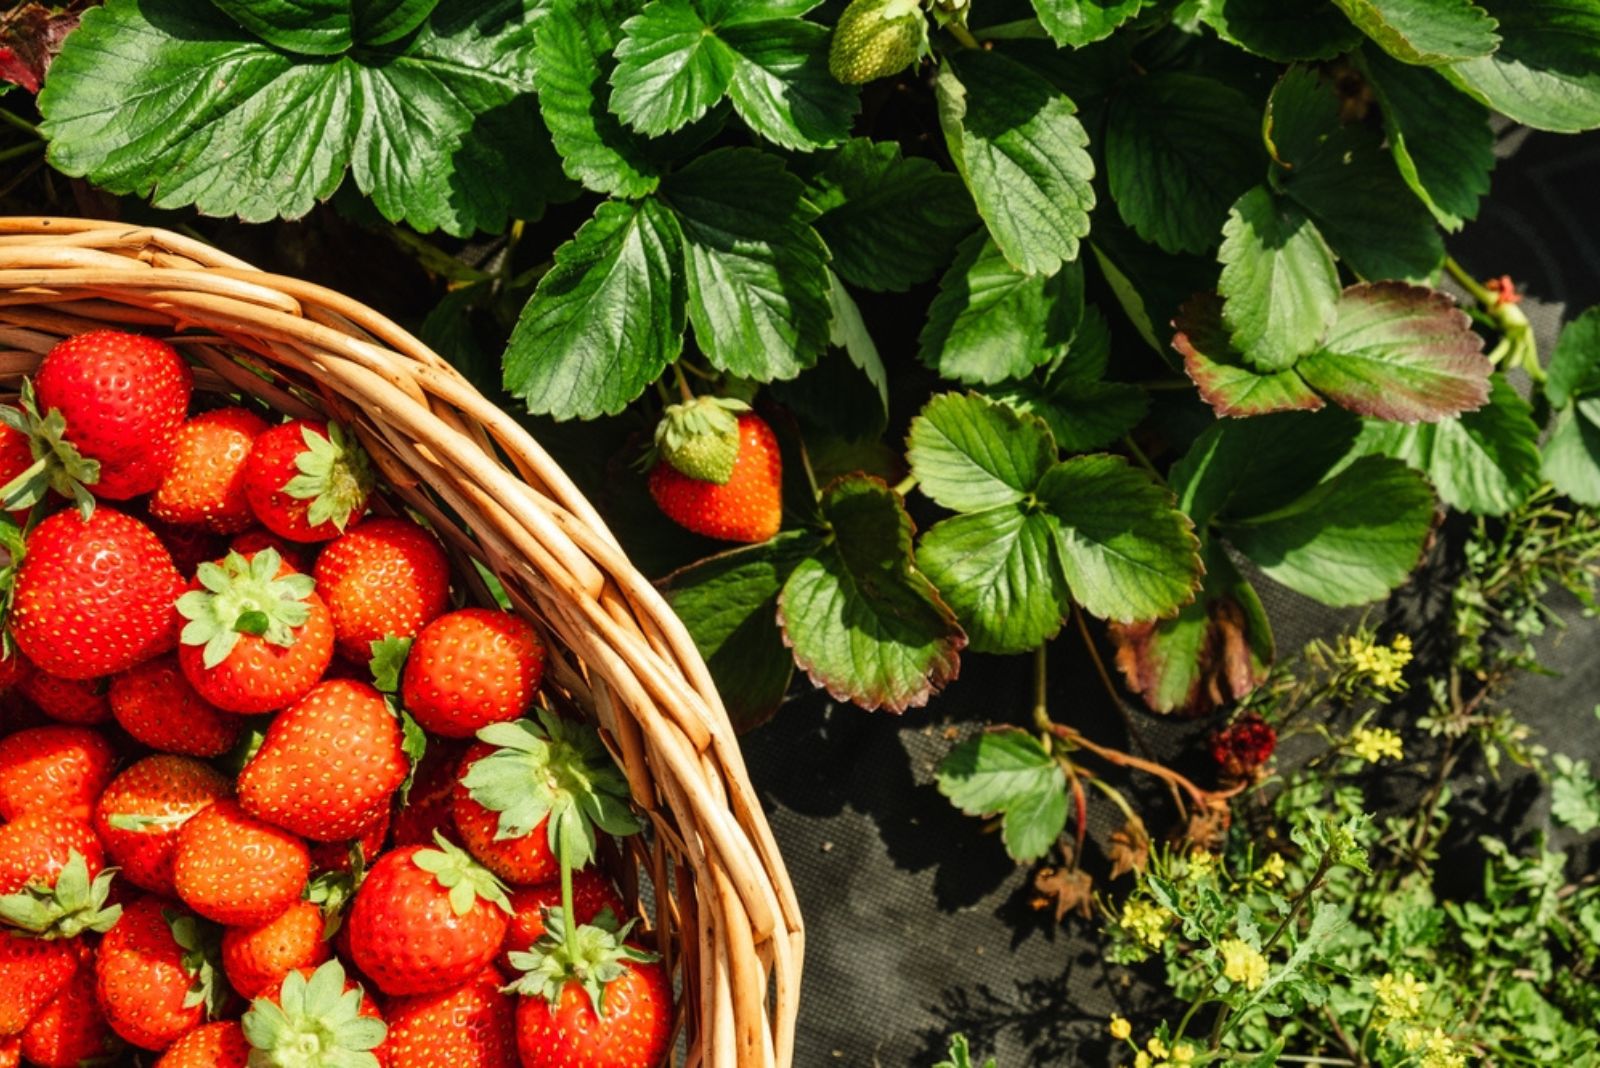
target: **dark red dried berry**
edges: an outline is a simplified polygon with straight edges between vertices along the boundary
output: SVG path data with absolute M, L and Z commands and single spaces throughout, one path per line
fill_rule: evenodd
M 1211 752 L 1225 777 L 1233 779 L 1253 778 L 1255 772 L 1269 760 L 1276 748 L 1277 736 L 1275 729 L 1254 713 L 1247 713 L 1211 737 Z

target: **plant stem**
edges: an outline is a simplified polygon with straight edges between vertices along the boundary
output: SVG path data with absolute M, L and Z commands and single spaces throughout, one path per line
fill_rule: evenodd
M 1465 289 L 1477 302 L 1486 307 L 1491 307 L 1498 302 L 1498 298 L 1485 287 L 1452 257 L 1447 256 L 1444 261 L 1444 267 L 1453 279 Z
M 1165 482 L 1160 473 L 1146 455 L 1133 440 L 1131 435 L 1124 435 L 1123 443 L 1138 464 L 1154 476 L 1158 481 Z
M 974 35 L 964 26 L 952 21 L 943 27 L 964 47 L 971 49 L 982 49 L 982 45 Z
M 1191 1020 L 1202 1005 L 1209 1003 L 1208 999 L 1202 997 L 1193 1002 L 1180 1020 L 1173 1034 L 1174 1045 L 1182 1039 Z
M 678 362 L 673 362 L 672 368 L 676 384 L 682 399 L 685 403 L 694 401 L 694 395 Z
M 1225 1025 L 1231 1015 L 1232 1007 L 1224 1003 L 1220 1008 L 1208 1041 L 1208 1048 L 1213 1051 L 1220 1048 L 1221 1041 L 1225 1034 Z
M 1314 891 L 1318 888 L 1333 864 L 1332 852 L 1325 852 L 1320 859 L 1318 867 L 1311 878 L 1295 900 L 1288 915 L 1280 923 L 1261 951 L 1263 956 L 1268 955 L 1278 942 L 1303 911 Z
M 1326 1063 L 1343 1063 L 1357 1065 L 1365 1068 L 1368 1064 L 1363 1052 L 1349 1037 L 1331 1010 L 1324 1004 L 1322 1011 L 1335 1036 L 1351 1059 L 1347 1061 L 1331 1061 Z
M 918 478 L 913 474 L 908 475 L 893 487 L 894 492 L 903 498 L 908 497 L 911 492 L 918 484 Z
M 21 144 L 0 151 L 0 163 L 25 156 L 43 149 L 43 143 L 35 141 Z
M 559 860 L 560 866 L 564 931 L 564 945 L 569 961 L 576 960 L 578 947 L 576 929 L 577 925 L 574 909 L 573 875 L 571 865 L 566 855 L 560 855 Z
M 5 109 L 0 109 L 0 122 L 11 126 L 36 138 L 40 136 L 36 125 Z
M 1047 643 L 1043 643 L 1035 650 L 1034 663 L 1034 702 L 1032 710 L 1033 723 L 1038 730 L 1048 735 L 1052 732 L 1053 725 L 1048 711 L 1047 688 Z

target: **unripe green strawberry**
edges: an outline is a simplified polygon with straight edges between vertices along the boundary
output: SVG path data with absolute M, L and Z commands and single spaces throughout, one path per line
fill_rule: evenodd
M 840 17 L 833 34 L 829 57 L 829 70 L 837 80 L 846 84 L 860 84 L 896 74 L 915 63 L 927 51 L 927 26 L 918 0 L 853 0 Z

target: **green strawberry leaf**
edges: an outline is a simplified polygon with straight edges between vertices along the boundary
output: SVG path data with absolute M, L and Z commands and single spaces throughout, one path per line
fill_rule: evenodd
M 1133 79 L 1118 91 L 1108 108 L 1104 144 L 1107 187 L 1122 219 L 1143 238 L 1170 252 L 1204 252 L 1216 246 L 1219 232 L 1234 200 L 1258 179 L 1266 162 L 1261 149 L 1256 107 L 1242 92 L 1213 78 L 1168 71 Z
M 1481 0 L 1483 7 L 1497 20 L 1500 45 L 1492 55 L 1466 60 L 1443 69 L 1443 74 L 1484 104 L 1518 122 L 1545 130 L 1571 133 L 1600 127 L 1600 9 L 1588 3 L 1571 3 L 1566 0 Z
M 977 220 L 971 199 L 960 178 L 922 157 L 902 158 L 899 144 L 856 138 L 827 155 L 809 179 L 807 197 L 821 213 L 813 224 L 832 254 L 834 272 L 851 284 L 873 291 L 903 291 L 932 277 L 940 264 L 948 261 L 958 241 L 971 231 Z
M 1369 48 L 1358 54 L 1359 64 L 1379 102 L 1389 145 L 1404 180 L 1447 230 L 1456 231 L 1477 215 L 1479 201 L 1489 190 L 1489 177 L 1494 165 L 1494 138 L 1488 110 L 1469 96 L 1452 90 L 1451 84 L 1435 71 L 1402 63 Z
M 1544 391 L 1551 404 L 1559 408 L 1568 406 L 1580 399 L 1600 393 L 1600 306 L 1589 309 L 1564 326 L 1549 361 Z
M 869 476 L 851 475 L 837 480 L 822 493 L 822 510 L 832 538 L 792 570 L 779 595 L 779 620 L 797 664 L 838 699 L 852 701 L 868 709 L 898 712 L 921 705 L 956 674 L 966 638 L 928 580 L 912 566 L 912 523 L 898 498 L 885 484 Z
M 374 687 L 382 693 L 393 694 L 399 691 L 401 675 L 413 641 L 410 637 L 389 636 L 370 642 L 371 654 L 369 665 Z
M 1089 137 L 1076 117 L 1073 102 L 1030 68 L 993 51 L 968 51 L 945 60 L 936 79 L 940 121 L 951 156 L 993 238 L 1011 264 L 1026 273 L 1051 274 L 1078 257 L 1079 240 L 1089 232 L 1089 211 L 1094 206 L 1093 163 L 1085 148 Z
M 531 133 L 525 124 L 493 121 L 492 117 L 531 106 L 529 0 L 467 0 L 427 13 L 417 4 L 365 6 L 349 19 L 357 34 L 373 33 L 356 48 L 335 47 L 339 35 L 279 21 L 290 5 L 315 24 L 333 5 L 233 2 L 231 8 L 261 13 L 252 23 L 328 53 L 304 58 L 273 46 L 203 0 L 114 0 L 90 11 L 63 47 L 39 100 L 54 167 L 115 192 L 151 196 L 157 207 L 195 206 L 208 215 L 237 215 L 248 221 L 299 217 L 335 191 L 348 171 L 387 219 L 461 235 L 502 228 L 510 214 L 538 215 L 550 190 L 539 182 L 546 172 L 530 164 Z M 416 26 L 401 41 L 390 36 L 407 22 Z
M 988 391 L 990 396 L 1017 411 L 1044 419 L 1061 451 L 1081 452 L 1103 447 L 1124 436 L 1142 421 L 1150 406 L 1145 390 L 1131 383 L 1103 381 L 1111 344 L 1109 328 L 1099 310 L 1091 306 L 1085 309 L 1084 317 L 1064 354 L 1041 374 Z
M 1219 258 L 1223 264 L 1218 289 L 1223 299 L 1221 314 L 1234 347 L 1254 369 L 1269 373 L 1288 369 L 1302 355 L 1314 349 L 1334 321 L 1340 290 L 1334 257 L 1316 227 L 1295 204 L 1258 185 L 1235 201 L 1225 225 Z
M 803 184 L 787 172 L 778 158 L 750 149 L 718 149 L 696 159 L 662 183 L 661 198 L 676 214 L 682 237 L 689 314 L 699 349 L 713 366 L 743 378 L 761 381 L 792 378 L 813 364 L 827 344 L 832 314 L 826 265 L 827 250 L 810 224 L 815 212 L 803 199 Z
M 1495 19 L 1470 0 L 1333 0 L 1359 29 L 1393 57 L 1407 64 L 1436 64 L 1490 55 L 1499 43 Z
M 776 711 L 788 690 L 794 663 L 777 626 L 778 594 L 797 564 L 818 550 L 816 536 L 804 531 L 787 531 L 765 543 L 714 555 L 667 576 L 663 581 L 665 597 L 689 631 L 711 671 L 735 729 L 743 731 L 762 723 Z
M 980 230 L 964 241 L 943 278 L 919 338 L 920 360 L 946 379 L 975 384 L 992 384 L 1025 376 L 1063 354 L 1083 313 L 1083 273 L 1079 263 L 1066 264 L 1053 276 L 1024 273 L 1013 268 L 987 233 Z
M 1590 506 L 1600 505 L 1600 426 L 1576 406 L 1558 410 L 1543 449 L 1542 474 L 1554 487 L 1577 503 Z
M 1199 0 L 1199 18 L 1214 29 L 1223 40 L 1263 57 L 1284 63 L 1300 60 L 1327 60 L 1354 49 L 1361 41 L 1361 33 L 1327 0 Z
M 1039 21 L 1056 43 L 1065 47 L 1078 48 L 1106 38 L 1121 25 L 1134 17 L 1154 0 L 1031 0 Z
M 988 510 L 955 516 L 937 523 L 921 537 L 916 554 L 917 567 L 932 581 L 969 636 L 971 649 L 976 652 L 1011 653 L 1030 651 L 1056 634 L 1071 606 L 1071 591 L 1057 561 L 1054 547 L 1055 527 L 1046 513 L 1026 511 L 1015 505 L 1002 505 Z
M 773 383 L 768 387 L 774 398 L 792 410 L 802 423 L 850 441 L 875 440 L 887 425 L 889 397 L 887 372 L 855 302 L 836 275 L 829 271 L 831 308 L 830 349 L 812 370 L 790 381 Z
M 1043 420 L 1019 414 L 1006 406 L 976 394 L 945 393 L 934 396 L 910 425 L 906 457 L 923 493 L 945 507 L 956 511 L 977 512 L 1000 506 L 1020 504 L 1037 486 L 1056 459 L 1056 446 Z
M 1169 480 L 1179 499 L 1180 506 L 1202 529 L 1218 517 L 1262 515 L 1287 505 L 1325 479 L 1353 452 L 1361 429 L 1361 420 L 1342 410 L 1332 409 L 1314 413 L 1292 412 L 1241 420 L 1219 420 L 1205 430 L 1169 472 Z
M 1222 417 L 1244 417 L 1291 410 L 1315 411 L 1323 407 L 1325 403 L 1292 368 L 1271 372 L 1259 371 L 1237 350 L 1224 321 L 1225 304 L 1214 294 L 1198 294 L 1181 308 L 1174 324 L 1173 348 L 1183 356 L 1185 372 L 1195 382 L 1201 397 Z
M 682 346 L 686 296 L 680 264 L 683 240 L 675 214 L 657 200 L 637 202 L 604 201 L 574 237 L 556 250 L 553 264 L 522 311 L 504 356 L 505 388 L 535 412 L 560 419 L 587 418 L 619 412 L 642 392 L 676 358 Z
M 71 442 L 65 440 L 66 421 L 59 409 L 51 409 L 41 417 L 31 379 L 23 378 L 17 407 L 0 404 L 0 423 L 27 437 L 34 462 L 0 488 L 0 510 L 11 513 L 25 511 L 47 499 L 51 491 L 73 500 L 86 521 L 93 515 L 94 499 L 87 487 L 98 482 L 100 475 L 100 461 L 85 458 Z
M 1021 730 L 1008 728 L 983 732 L 955 747 L 940 764 L 935 777 L 939 791 L 964 813 L 974 816 L 1003 815 L 1002 832 L 1008 853 L 1020 863 L 1039 859 L 1050 849 L 1065 828 L 1068 806 L 1065 775 L 1058 763 L 1034 737 Z
M 438 0 L 322 0 L 212 0 L 218 8 L 273 46 L 305 55 L 330 56 L 347 51 L 357 43 L 374 45 L 392 42 L 417 28 L 439 4 Z

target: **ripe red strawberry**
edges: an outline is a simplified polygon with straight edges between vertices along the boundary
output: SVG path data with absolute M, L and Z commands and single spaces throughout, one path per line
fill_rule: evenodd
M 174 881 L 180 899 L 201 916 L 223 924 L 253 926 L 277 917 L 299 899 L 309 877 L 310 859 L 306 845 L 295 836 L 251 816 L 235 802 L 223 800 L 215 803 L 190 818 L 180 830 L 174 860 Z
M 216 564 L 202 564 L 190 589 L 177 602 L 177 611 L 186 621 L 182 630 L 178 663 L 200 697 L 223 710 L 247 714 L 278 710 L 295 702 L 311 690 L 332 661 L 334 636 L 325 602 L 314 592 L 314 579 L 289 568 L 271 548 L 247 558 L 234 552 Z
M 363 871 L 380 855 L 390 827 L 391 817 L 389 808 L 385 807 L 374 822 L 351 839 L 328 842 L 316 842 L 311 845 L 312 872 L 326 872 L 347 874 L 352 871 L 352 850 L 360 849 Z
M 176 636 L 171 608 L 183 584 L 167 550 L 144 523 L 102 506 L 86 522 L 76 510 L 62 511 L 44 520 L 27 538 L 25 557 L 15 578 L 12 633 L 18 647 L 41 670 L 64 678 L 85 679 L 114 674 L 171 648 Z
M 245 466 L 245 493 L 255 517 L 272 532 L 296 542 L 326 541 L 342 532 L 365 512 L 374 481 L 368 457 L 351 435 L 339 425 L 298 419 L 269 429 L 256 438 Z
M 120 867 L 120 877 L 133 885 L 166 897 L 176 897 L 173 866 L 180 829 L 193 815 L 231 794 L 229 781 L 212 768 L 188 757 L 158 754 L 140 761 L 119 774 L 105 789 L 94 812 L 94 825 L 112 862 Z
M 156 1063 L 154 1068 L 247 1068 L 251 1048 L 238 1021 L 228 1020 L 204 1025 L 186 1033 L 169 1047 Z
M 45 1068 L 77 1068 L 81 1064 L 98 1062 L 119 1050 L 120 1043 L 107 1024 L 96 999 L 93 951 L 81 940 L 74 940 L 80 959 L 77 971 L 61 991 L 32 1021 L 23 1033 L 21 1051 L 30 1063 Z
M 313 969 L 329 958 L 331 951 L 324 934 L 325 923 L 321 910 L 309 901 L 297 901 L 276 917 L 262 924 L 249 927 L 230 927 L 223 932 L 222 961 L 227 979 L 234 990 L 246 999 L 253 999 L 271 989 L 275 991 L 289 973 L 301 968 Z
M 170 903 L 154 897 L 141 897 L 125 905 L 121 918 L 103 937 L 95 961 L 98 1000 L 112 1029 L 127 1042 L 147 1050 L 160 1051 L 222 1009 L 225 993 L 215 974 L 216 931 Z
M 393 1068 L 431 1068 L 446 1064 L 454 1068 L 519 1068 L 516 1044 L 514 1000 L 500 990 L 504 980 L 492 966 L 458 987 L 443 992 L 394 999 L 388 1006 L 389 1035 L 386 1043 Z
M 311 840 L 322 841 L 349 839 L 369 827 L 402 784 L 408 771 L 400 726 L 380 694 L 366 683 L 343 679 L 324 681 L 273 721 L 261 746 L 237 779 L 240 803 L 252 814 Z
M 0 740 L 0 819 L 13 820 L 31 811 L 50 811 L 88 820 L 99 795 L 113 776 L 116 759 L 110 743 L 98 732 L 82 727 L 48 725 L 23 730 Z
M 280 988 L 256 999 L 242 1020 L 244 1034 L 263 1065 L 351 1065 L 375 1064 L 380 1068 L 389 1065 L 385 1038 L 387 1030 L 382 1012 L 363 987 L 348 976 L 340 962 L 332 959 L 313 970 L 299 969 L 286 976 Z M 371 1062 L 362 1056 L 370 1053 Z
M 449 562 L 434 535 L 411 520 L 381 517 L 362 520 L 328 544 L 319 556 L 314 571 L 318 591 L 330 610 L 340 653 L 360 664 L 372 656 L 371 643 L 386 637 L 411 638 L 449 607 Z
M 65 437 L 85 458 L 99 462 L 99 478 L 92 486 L 97 497 L 121 501 L 156 489 L 172 462 L 177 433 L 186 413 L 192 388 L 192 374 L 172 346 L 153 338 L 107 330 L 98 330 L 65 339 L 49 351 L 39 365 L 34 381 L 39 411 L 59 410 L 65 418 Z
M 116 720 L 133 739 L 156 750 L 212 758 L 228 751 L 236 742 L 241 725 L 237 717 L 222 712 L 199 697 L 181 670 L 176 656 L 168 655 L 143 663 L 112 679 L 109 694 L 110 708 Z
M 112 719 L 112 712 L 107 696 L 108 685 L 106 679 L 64 679 L 36 669 L 27 674 L 18 685 L 18 692 L 29 700 L 49 718 L 62 723 L 86 726 L 104 724 Z
M 100 842 L 87 822 L 48 811 L 34 811 L 0 826 L 0 899 L 17 894 L 28 887 L 53 888 L 74 851 L 84 859 L 90 880 L 104 868 L 104 853 Z
M 269 429 L 266 421 L 247 409 L 231 407 L 201 413 L 182 425 L 177 432 L 173 462 L 151 500 L 151 514 L 173 524 L 205 524 L 221 534 L 242 531 L 255 522 L 244 490 L 244 468 L 255 438 Z
M 21 684 L 33 670 L 32 665 L 20 654 L 13 651 L 9 656 L 0 656 L 0 695 L 9 692 Z
M 13 1036 L 8 1038 L 0 1038 L 0 1068 L 19 1068 L 21 1061 L 21 1041 L 20 1036 Z
M 663 514 L 688 530 L 713 538 L 751 543 L 769 540 L 781 526 L 781 459 L 776 437 L 765 421 L 747 410 L 734 417 L 723 403 L 703 397 L 697 401 L 671 407 L 656 434 L 660 457 L 649 472 L 649 490 Z
M 491 874 L 458 848 L 441 839 L 436 848 L 408 847 L 387 852 L 372 868 L 357 893 L 346 923 L 353 963 L 388 995 L 426 994 L 450 989 L 479 974 L 498 952 L 505 935 L 510 908 L 505 892 Z
M 199 565 L 225 554 L 227 546 L 226 538 L 204 526 L 175 524 L 151 516 L 146 523 L 167 548 L 180 575 L 186 582 L 192 579 Z
M 503 948 L 503 958 L 513 952 L 528 952 L 545 933 L 545 910 L 562 907 L 561 883 L 557 880 L 535 886 L 513 888 L 510 892 L 513 914 Z M 609 910 L 619 922 L 625 911 L 624 903 L 605 877 L 592 869 L 573 872 L 573 912 L 579 924 L 592 924 L 603 911 Z
M 257 525 L 233 537 L 228 546 L 229 550 L 248 557 L 266 548 L 277 550 L 281 559 L 295 571 L 306 573 L 312 573 L 316 553 L 320 546 L 294 542 L 271 532 Z
M 28 1024 L 69 982 L 79 965 L 79 950 L 71 940 L 38 938 L 7 933 L 0 940 L 0 1039 L 21 1035 Z
M 544 647 L 530 623 L 518 616 L 498 610 L 467 608 L 442 615 L 424 628 L 413 643 L 402 674 L 402 704 L 425 730 L 448 737 L 467 738 L 491 723 L 516 719 L 530 706 L 541 679 L 545 656 Z
M 430 739 L 425 755 L 416 768 L 407 801 L 394 815 L 392 845 L 396 848 L 409 845 L 432 845 L 436 832 L 454 841 L 459 841 L 452 814 L 454 790 L 461 759 L 468 747 L 465 743 L 451 739 Z
M 30 444 L 29 435 L 0 421 L 0 487 L 6 486 L 29 469 L 35 461 Z M 10 513 L 19 524 L 26 518 L 28 508 L 20 508 Z
M 501 838 L 501 813 L 486 807 L 475 799 L 464 781 L 479 761 L 498 750 L 493 746 L 480 742 L 470 748 L 463 760 L 452 800 L 452 815 L 463 844 L 478 861 L 508 883 L 524 885 L 540 884 L 559 876 L 559 865 L 550 845 L 547 832 L 547 818 L 539 820 L 531 830 Z

